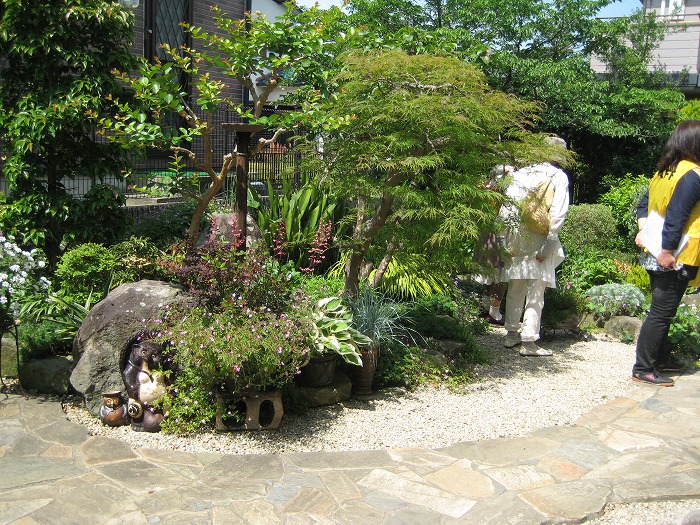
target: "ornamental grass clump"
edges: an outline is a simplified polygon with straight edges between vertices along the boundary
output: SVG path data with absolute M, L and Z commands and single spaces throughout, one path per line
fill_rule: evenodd
M 622 315 L 633 316 L 639 315 L 643 309 L 645 298 L 644 293 L 635 286 L 630 284 L 609 283 L 592 287 L 586 293 L 589 301 L 588 306 L 589 310 L 593 312 L 596 317 L 604 319 Z

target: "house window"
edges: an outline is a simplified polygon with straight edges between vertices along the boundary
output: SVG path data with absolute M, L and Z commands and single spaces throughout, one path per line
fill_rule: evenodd
M 685 0 L 670 0 L 669 11 L 668 15 L 672 15 L 672 20 L 680 21 L 684 20 L 685 10 Z
M 168 60 L 166 53 L 160 46 L 165 43 L 176 49 L 183 45 L 189 45 L 189 37 L 180 25 L 182 22 L 191 23 L 191 0 L 145 0 L 145 41 L 144 46 L 146 59 L 152 60 L 156 57 L 164 61 Z
M 192 0 L 145 0 L 145 31 L 144 54 L 149 61 L 153 61 L 157 58 L 163 62 L 169 62 L 170 56 L 161 48 L 161 44 L 168 44 L 177 51 L 182 45 L 191 46 L 189 34 L 184 31 L 180 23 L 192 23 Z M 183 118 L 175 112 L 170 112 L 165 115 L 165 125 L 171 127 L 175 130 L 187 126 Z M 179 82 L 181 90 L 185 93 L 190 93 L 190 79 L 188 74 L 182 71 L 179 75 Z
M 685 12 L 685 0 L 661 0 L 659 6 L 657 10 L 657 14 L 661 16 L 669 16 L 671 20 L 683 20 Z

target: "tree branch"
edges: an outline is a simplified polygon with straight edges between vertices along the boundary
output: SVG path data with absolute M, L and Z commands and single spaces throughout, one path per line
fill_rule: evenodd
M 258 143 L 255 149 L 252 153 L 253 156 L 258 153 L 271 144 L 275 143 L 278 140 L 279 136 L 287 130 L 286 128 L 278 128 L 270 139 L 266 139 L 262 137 L 258 139 Z

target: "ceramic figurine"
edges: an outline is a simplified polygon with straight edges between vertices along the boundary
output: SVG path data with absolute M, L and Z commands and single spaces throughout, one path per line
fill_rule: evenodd
M 166 394 L 165 378 L 162 372 L 154 371 L 154 368 L 160 365 L 163 349 L 161 345 L 147 340 L 142 340 L 144 334 L 140 333 L 130 339 L 123 351 L 125 359 L 122 376 L 129 399 L 127 408 L 131 421 L 132 429 L 136 431 L 159 432 L 165 415 L 157 406 L 157 401 Z
M 127 411 L 127 405 L 125 404 L 120 391 L 116 391 L 112 392 L 107 392 L 103 393 L 103 405 L 100 407 L 99 416 L 101 420 L 105 425 L 113 427 L 125 425 L 129 423 L 129 415 Z

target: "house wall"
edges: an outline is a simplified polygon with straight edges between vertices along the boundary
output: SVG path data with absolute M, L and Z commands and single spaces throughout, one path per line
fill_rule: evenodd
M 257 11 L 265 15 L 268 20 L 274 20 L 285 12 L 286 8 L 283 2 L 279 2 L 276 0 L 251 0 L 251 11 Z
M 696 96 L 700 95 L 700 0 L 645 0 L 644 8 L 647 12 L 652 11 L 672 24 L 671 30 L 660 44 L 654 55 L 651 66 L 664 71 L 673 77 L 678 77 L 681 81 L 680 87 L 687 95 Z M 606 66 L 594 56 L 591 62 L 592 69 L 599 73 L 606 73 Z
M 214 23 L 211 7 L 217 5 L 228 16 L 232 18 L 242 18 L 246 7 L 246 0 L 190 0 L 192 4 L 192 24 L 210 33 L 219 33 Z M 146 5 L 148 0 L 141 0 L 140 5 L 134 10 L 135 16 L 135 36 L 132 51 L 138 56 L 144 56 L 146 35 L 145 31 Z M 230 87 L 224 92 L 224 96 L 231 98 L 236 103 L 240 103 L 242 99 L 242 88 L 230 78 L 216 71 L 211 71 L 211 79 L 220 80 Z M 276 3 L 272 0 L 264 0 L 264 3 Z

